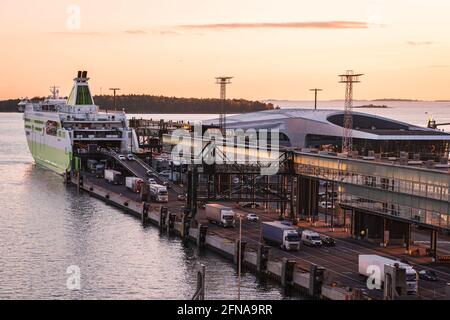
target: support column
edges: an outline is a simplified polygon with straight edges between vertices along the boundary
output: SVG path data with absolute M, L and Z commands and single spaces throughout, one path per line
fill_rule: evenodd
M 435 229 L 431 230 L 431 234 L 430 249 L 430 253 L 433 259 L 433 261 L 435 261 L 437 257 L 437 247 L 438 235 L 437 230 L 433 230 Z
M 405 237 L 405 253 L 409 255 L 411 255 L 411 224 L 407 224 L 406 228 Z

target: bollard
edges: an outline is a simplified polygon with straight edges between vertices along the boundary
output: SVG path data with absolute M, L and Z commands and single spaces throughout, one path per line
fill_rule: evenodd
M 267 270 L 267 263 L 269 259 L 270 247 L 259 244 L 257 254 L 257 272 L 260 273 L 265 273 Z
M 148 221 L 149 205 L 148 203 L 144 203 L 143 205 L 142 220 L 142 225 L 145 227 Z
M 202 264 L 197 267 L 197 288 L 195 293 L 192 299 L 190 300 L 204 300 L 205 298 L 205 273 L 206 269 L 205 265 Z
M 168 233 L 173 232 L 173 231 L 175 227 L 176 214 L 172 213 L 171 212 L 168 216 L 169 220 L 168 218 L 168 230 L 166 231 L 170 232 Z
M 284 288 L 285 287 L 292 285 L 295 266 L 295 261 L 291 261 L 287 258 L 283 258 L 282 261 L 281 280 L 281 284 Z
M 161 207 L 160 213 L 160 217 L 159 226 L 161 231 L 165 229 L 164 228 L 166 225 L 166 220 L 168 212 L 168 209 L 165 207 Z
M 450 283 L 447 283 L 446 288 L 446 300 L 450 300 Z
M 182 237 L 184 242 L 185 242 L 189 241 L 190 227 L 191 223 L 191 219 L 189 215 L 189 211 L 185 211 L 183 214 L 182 219 L 182 226 L 181 237 Z
M 310 270 L 310 279 L 309 292 L 310 296 L 316 298 L 320 297 L 321 293 L 322 286 L 324 279 L 325 269 L 316 265 L 311 265 Z
M 241 256 L 239 260 L 239 246 L 240 242 L 239 240 L 235 240 L 235 245 L 234 262 L 237 267 L 239 265 L 239 261 L 241 261 L 241 266 L 244 259 L 245 252 L 246 242 L 242 241 L 241 244 Z
M 199 224 L 198 228 L 198 232 L 197 243 L 198 248 L 204 248 L 206 243 L 206 237 L 208 229 L 208 226 L 206 225 Z

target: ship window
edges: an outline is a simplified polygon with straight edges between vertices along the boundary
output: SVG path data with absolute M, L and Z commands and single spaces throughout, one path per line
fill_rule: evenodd
M 46 134 L 49 135 L 56 136 L 57 134 L 57 127 L 58 123 L 55 121 L 48 120 L 46 124 Z
M 78 86 L 77 95 L 76 105 L 92 105 L 92 98 L 88 86 Z

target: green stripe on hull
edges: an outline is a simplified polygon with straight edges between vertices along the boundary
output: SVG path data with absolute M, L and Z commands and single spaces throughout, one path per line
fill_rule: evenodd
M 53 147 L 30 140 L 28 140 L 28 145 L 31 153 L 36 163 L 45 167 L 62 175 L 63 174 L 70 170 L 72 156 L 71 152 L 67 153 L 63 150 L 58 148 Z

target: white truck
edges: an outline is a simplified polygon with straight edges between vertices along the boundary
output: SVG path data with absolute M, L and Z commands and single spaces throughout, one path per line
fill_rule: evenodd
M 143 180 L 139 178 L 135 177 L 126 177 L 125 182 L 126 187 L 130 190 L 135 193 L 140 193 L 143 182 Z
M 113 170 L 105 169 L 104 176 L 105 180 L 106 180 L 111 183 L 116 184 L 116 185 L 120 183 L 121 177 L 121 172 Z
M 417 295 L 418 291 L 418 275 L 413 267 L 405 263 L 395 260 L 387 258 L 377 255 L 359 255 L 359 274 L 367 278 L 371 276 L 376 275 L 376 271 L 378 268 L 380 277 L 379 283 L 383 284 L 385 279 L 385 274 L 384 269 L 385 265 L 393 266 L 398 263 L 399 268 L 402 268 L 406 270 L 406 277 L 407 293 L 410 295 Z
M 262 235 L 264 240 L 267 244 L 274 245 L 278 246 L 285 250 L 292 251 L 298 251 L 300 248 L 300 237 L 297 231 L 294 226 L 284 224 L 278 221 L 273 222 L 262 222 Z
M 305 230 L 302 232 L 301 239 L 302 243 L 309 246 L 313 246 L 318 247 L 322 246 L 322 241 L 320 236 L 321 235 L 316 232 L 309 230 Z
M 206 217 L 209 222 L 215 223 L 224 227 L 235 227 L 235 215 L 234 211 L 230 208 L 219 204 L 206 204 L 205 209 L 206 213 Z
M 150 194 L 151 198 L 157 202 L 166 203 L 168 202 L 168 194 L 167 187 L 162 185 L 154 184 L 150 184 Z

